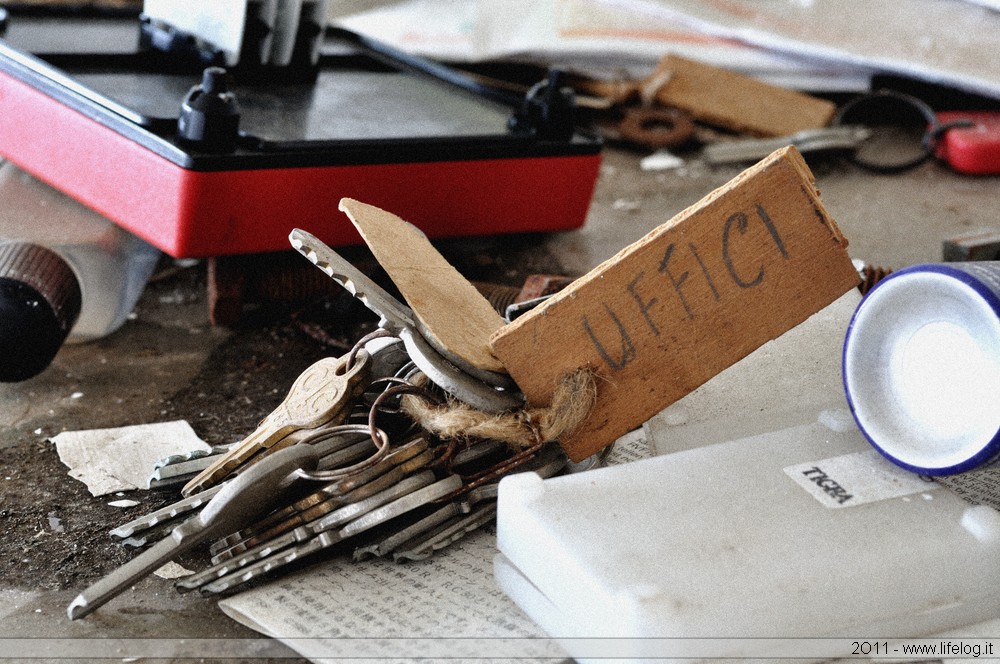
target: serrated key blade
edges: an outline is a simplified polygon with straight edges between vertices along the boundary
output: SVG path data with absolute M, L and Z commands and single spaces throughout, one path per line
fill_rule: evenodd
M 380 326 L 396 334 L 404 327 L 415 328 L 415 320 L 412 310 L 395 298 L 346 260 L 308 232 L 295 228 L 289 235 L 290 244 L 299 252 L 358 299 L 381 318 Z

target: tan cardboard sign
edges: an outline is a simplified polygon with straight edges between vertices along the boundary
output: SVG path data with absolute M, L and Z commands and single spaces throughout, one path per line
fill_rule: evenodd
M 560 443 L 572 459 L 579 460 L 593 454 L 771 339 L 778 337 L 858 284 L 859 277 L 846 251 L 847 241 L 822 206 L 809 169 L 795 148 L 781 149 L 602 264 L 539 307 L 495 332 L 489 345 L 534 406 L 548 404 L 558 382 L 568 371 L 589 366 L 598 376 L 597 404 L 583 425 Z M 765 385 L 748 385 L 746 389 L 766 389 Z

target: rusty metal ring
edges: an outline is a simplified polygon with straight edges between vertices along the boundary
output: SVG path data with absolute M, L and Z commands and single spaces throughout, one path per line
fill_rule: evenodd
M 369 423 L 367 424 L 345 424 L 322 428 L 298 442 L 301 444 L 313 444 L 327 438 L 349 433 L 366 433 L 370 435 L 376 448 L 374 453 L 362 461 L 349 466 L 332 470 L 310 470 L 300 469 L 295 473 L 297 477 L 308 480 L 328 482 L 335 481 L 347 476 L 365 469 L 379 462 L 388 454 L 390 447 L 390 441 L 387 433 Z
M 691 138 L 695 130 L 694 124 L 689 115 L 678 109 L 669 108 L 639 107 L 626 109 L 618 128 L 622 139 L 635 144 L 654 149 L 664 149 L 679 146 Z

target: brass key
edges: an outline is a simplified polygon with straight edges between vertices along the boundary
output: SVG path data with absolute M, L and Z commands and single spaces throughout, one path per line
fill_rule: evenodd
M 367 386 L 370 372 L 370 355 L 363 351 L 356 355 L 353 366 L 347 367 L 348 356 L 322 359 L 310 366 L 296 379 L 282 403 L 261 421 L 254 431 L 184 486 L 181 493 L 186 497 L 217 484 L 239 469 L 253 463 L 268 454 L 294 443 L 300 436 L 293 435 L 299 431 L 343 423 L 349 413 L 351 401 L 360 396 Z

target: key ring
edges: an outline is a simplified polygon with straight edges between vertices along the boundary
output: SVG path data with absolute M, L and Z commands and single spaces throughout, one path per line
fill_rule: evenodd
M 861 96 L 842 106 L 834 117 L 833 125 L 893 126 L 903 129 L 919 125 L 921 137 L 918 143 L 919 149 L 917 155 L 894 162 L 867 158 L 863 145 L 850 156 L 851 161 L 858 166 L 875 173 L 884 174 L 900 173 L 918 166 L 934 155 L 939 137 L 950 129 L 968 125 L 966 121 L 940 124 L 934 111 L 926 102 L 910 95 L 890 90 L 880 90 L 873 93 Z M 882 146 L 874 145 L 871 154 L 884 154 Z M 884 121 L 888 119 L 899 123 Z
M 370 435 L 376 446 L 376 451 L 365 460 L 352 465 L 334 470 L 321 471 L 317 470 L 311 471 L 300 469 L 296 471 L 295 476 L 302 479 L 328 482 L 338 480 L 369 467 L 383 459 L 389 451 L 389 439 L 386 432 L 369 424 L 345 424 L 324 428 L 300 440 L 298 444 L 313 444 L 329 438 L 347 433 L 362 433 Z

